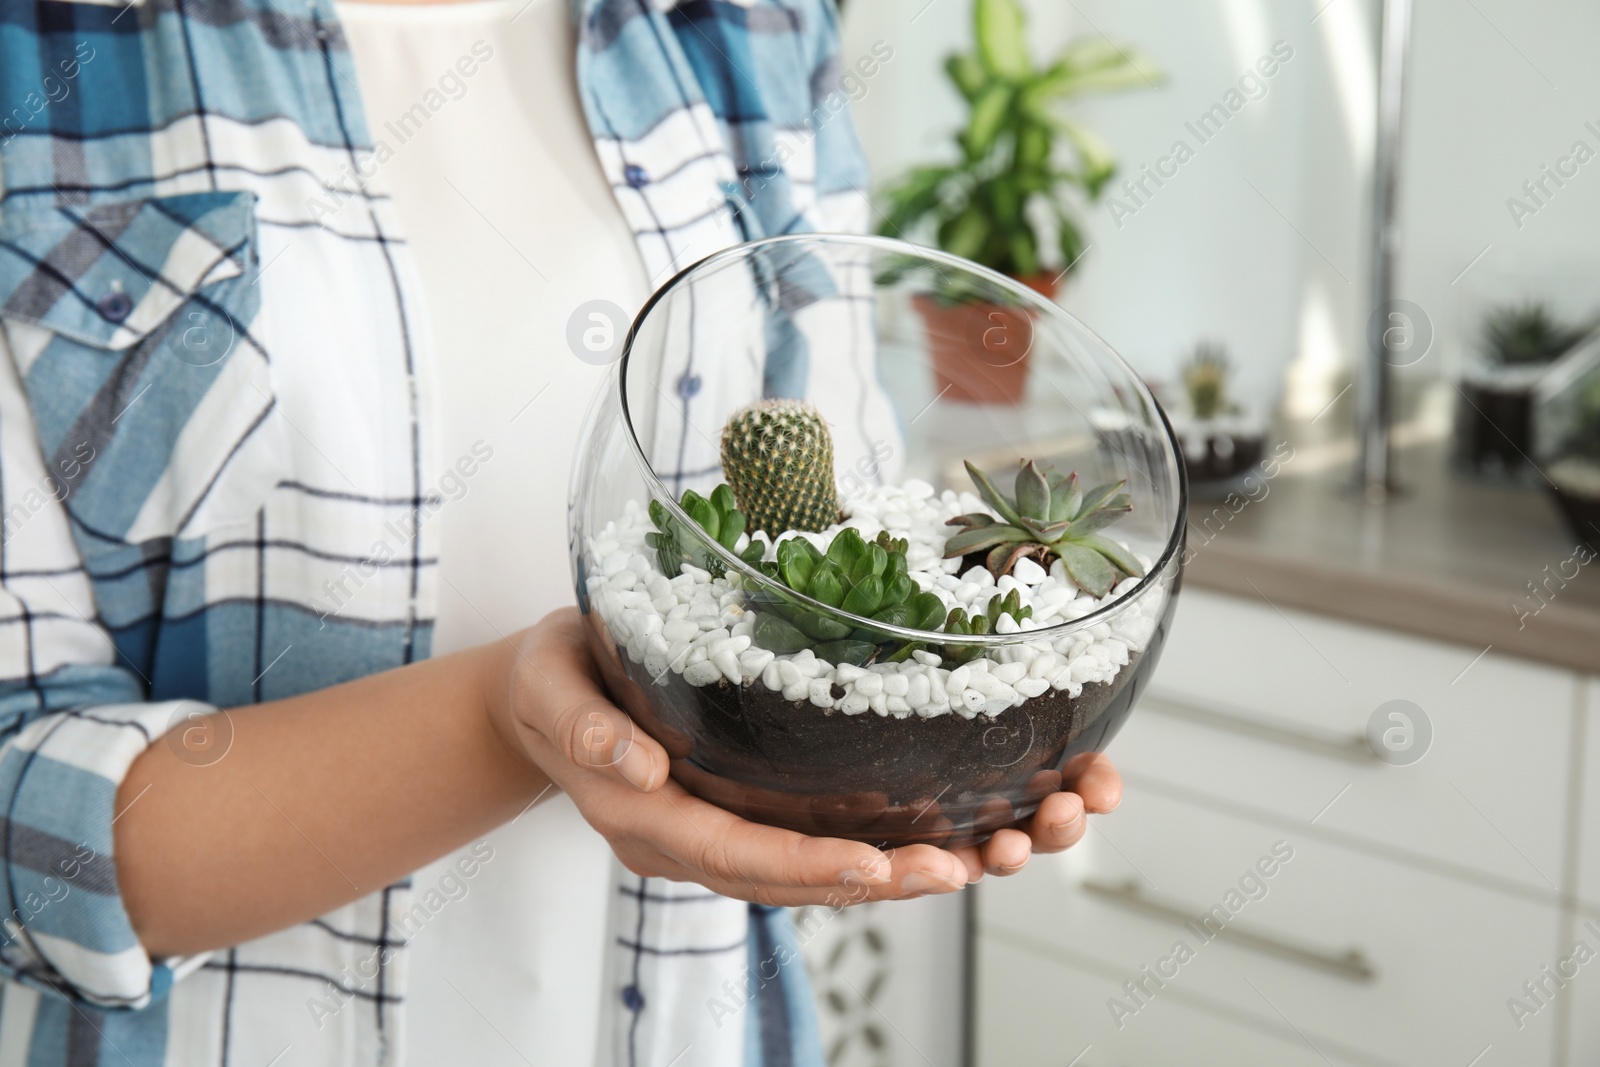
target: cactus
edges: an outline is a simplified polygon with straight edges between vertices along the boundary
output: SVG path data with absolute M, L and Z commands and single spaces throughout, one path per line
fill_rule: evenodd
M 1049 466 L 1042 468 L 1030 460 L 1021 463 L 1015 482 L 1015 499 L 1008 499 L 989 478 L 968 461 L 965 466 L 981 497 L 996 513 L 977 512 L 950 519 L 948 525 L 964 527 L 946 539 L 945 559 L 985 550 L 985 564 L 996 577 L 1009 573 L 1020 558 L 1031 557 L 1045 567 L 1059 557 L 1073 582 L 1093 596 L 1104 597 L 1121 574 L 1142 578 L 1145 570 L 1127 550 L 1097 533 L 1132 509 L 1124 480 L 1083 491 L 1074 472 L 1062 478 Z
M 761 530 L 774 538 L 790 530 L 819 532 L 838 520 L 840 513 L 834 475 L 832 437 L 823 418 L 812 405 L 793 400 L 761 400 L 735 413 L 724 428 L 721 443 L 722 465 L 732 491 L 752 530 Z
M 825 555 L 803 537 L 788 538 L 778 544 L 776 561 L 757 564 L 765 574 L 789 588 L 841 611 L 912 629 L 936 630 L 944 617 L 943 604 L 935 594 L 921 591 L 906 569 L 907 542 L 881 533 L 875 542 L 866 542 L 853 526 L 836 534 Z M 754 636 L 758 646 L 783 655 L 811 647 L 817 656 L 835 663 L 863 664 L 877 658 L 890 662 L 908 657 L 916 645 L 907 642 L 883 655 L 885 636 L 821 613 L 776 594 L 763 593 L 756 599 L 759 608 Z
M 1196 346 L 1191 357 L 1182 368 L 1182 379 L 1190 400 L 1190 406 L 1195 418 L 1204 420 L 1216 417 L 1229 409 L 1226 393 L 1226 383 L 1229 372 L 1229 363 L 1223 346 L 1214 342 L 1202 342 Z

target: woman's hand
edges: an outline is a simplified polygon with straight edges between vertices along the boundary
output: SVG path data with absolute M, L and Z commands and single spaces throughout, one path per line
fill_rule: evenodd
M 491 715 L 504 738 L 533 761 L 572 798 L 585 818 L 606 838 L 623 863 L 636 874 L 696 882 L 726 896 L 776 905 L 843 904 L 955 891 L 988 871 L 1005 875 L 1023 867 L 1030 851 L 1060 851 L 1083 836 L 1085 810 L 1110 810 L 1120 797 L 1120 780 L 1107 760 L 1085 767 L 1077 786 L 1085 792 L 1049 795 L 1027 830 L 1004 830 L 982 846 L 949 851 L 929 845 L 914 845 L 883 852 L 863 843 L 807 835 L 753 823 L 693 797 L 668 777 L 668 754 L 606 697 L 587 647 L 584 622 L 575 609 L 558 611 L 518 637 L 505 656 L 504 698 L 490 688 Z
M 1122 780 L 1111 760 L 1101 753 L 1086 753 L 1069 761 L 1062 776 L 1073 788 L 1046 795 L 1035 813 L 1021 829 L 1002 829 L 981 845 L 958 849 L 955 853 L 967 867 L 969 880 L 977 880 L 983 872 L 1004 876 L 1016 873 L 1026 865 L 1031 853 L 1057 853 L 1075 845 L 1087 831 L 1087 814 L 1112 812 L 1121 801 Z

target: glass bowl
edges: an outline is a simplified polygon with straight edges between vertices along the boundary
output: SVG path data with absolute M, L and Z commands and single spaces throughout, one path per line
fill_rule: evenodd
M 671 754 L 674 778 L 693 794 L 753 821 L 881 845 L 974 843 L 1030 817 L 1045 794 L 1071 786 L 1088 755 L 1104 749 L 1125 720 L 1159 656 L 1180 584 L 1186 484 L 1181 453 L 1165 415 L 1140 377 L 1081 322 L 1019 283 L 959 258 L 886 238 L 801 234 L 753 242 L 711 255 L 672 278 L 637 315 L 619 361 L 588 414 L 571 484 L 570 539 L 577 598 L 610 693 Z M 862 602 L 796 592 L 782 577 L 772 536 L 721 528 L 721 542 L 699 522 L 724 474 L 721 435 L 727 421 L 753 403 L 780 398 L 807 402 L 829 425 L 840 521 L 878 549 L 939 606 L 982 612 L 1017 593 L 986 633 L 952 633 L 927 613 L 865 612 Z M 1129 509 L 1101 532 L 1138 561 L 1101 597 L 1077 585 L 1061 561 L 1043 553 L 996 580 L 979 554 L 944 559 L 950 517 L 994 509 L 978 496 L 966 463 L 990 475 L 1006 494 L 1024 459 L 1076 474 L 1085 488 L 1124 481 Z M 804 536 L 822 555 L 845 533 L 836 525 Z M 1099 433 L 1089 414 L 1117 413 L 1119 433 Z M 804 623 L 805 634 L 772 619 Z

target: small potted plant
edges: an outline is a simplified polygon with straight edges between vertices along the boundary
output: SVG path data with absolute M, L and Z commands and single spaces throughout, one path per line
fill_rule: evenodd
M 1555 459 L 1545 467 L 1550 490 L 1574 535 L 1596 551 L 1600 551 L 1600 378 L 1591 378 L 1580 400 L 1578 419 L 1572 434 L 1562 445 Z
M 1264 446 L 1264 429 L 1258 420 L 1250 418 L 1229 393 L 1228 384 L 1231 368 L 1224 345 L 1213 341 L 1201 341 L 1196 346 L 1180 371 L 1186 404 L 1171 414 L 1174 430 L 1182 445 L 1191 485 L 1228 481 L 1260 462 Z
M 1593 332 L 1593 325 L 1574 326 L 1560 321 L 1545 304 L 1531 302 L 1494 308 L 1485 318 L 1480 339 L 1481 363 L 1468 369 L 1461 382 L 1455 438 L 1457 462 L 1474 473 L 1518 473 L 1525 470 L 1534 450 L 1533 415 L 1536 391 L 1555 365 Z
M 887 190 L 881 234 L 896 236 L 929 227 L 939 248 L 1013 277 L 1051 300 L 1063 275 L 1078 261 L 1085 248 L 1072 195 L 1093 203 L 1116 171 L 1116 160 L 1100 135 L 1058 112 L 1060 103 L 1082 95 L 1153 85 L 1163 75 L 1131 46 L 1117 45 L 1099 36 L 1075 38 L 1051 63 L 1036 67 L 1027 48 L 1025 17 L 1018 0 L 974 0 L 974 50 L 949 56 L 944 69 L 968 107 L 967 123 L 955 134 L 958 162 L 914 167 Z M 998 305 L 951 285 L 936 284 L 913 300 L 925 321 L 938 391 L 960 401 L 994 404 L 1018 404 L 1025 393 L 1031 321 L 1026 308 Z M 1063 140 L 1070 150 L 1070 161 L 1063 162 L 1058 147 Z M 1053 240 L 1056 256 L 1041 251 Z

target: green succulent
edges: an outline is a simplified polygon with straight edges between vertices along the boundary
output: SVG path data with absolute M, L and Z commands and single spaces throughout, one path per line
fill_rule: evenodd
M 1561 356 L 1588 335 L 1593 326 L 1569 326 L 1559 321 L 1545 304 L 1529 302 L 1521 305 L 1507 305 L 1496 308 L 1486 316 L 1483 328 L 1483 341 L 1487 355 L 1497 363 L 1510 366 L 1531 365 L 1547 363 Z
M 680 521 L 670 516 L 661 501 L 652 500 L 647 511 L 657 531 L 646 535 L 645 540 L 655 551 L 662 574 L 675 578 L 681 571 L 682 564 L 688 562 L 720 577 L 726 572 L 723 564 L 701 540 L 690 533 Z M 747 524 L 745 516 L 736 506 L 732 492 L 726 484 L 715 487 L 708 499 L 689 489 L 683 493 L 679 506 L 711 537 L 729 551 L 738 554 L 737 543 Z M 764 547 L 753 539 L 740 555 L 745 562 L 754 564 L 764 556 Z
M 775 537 L 789 530 L 819 532 L 838 520 L 840 512 L 833 465 L 834 444 L 826 422 L 814 407 L 802 401 L 783 399 L 760 400 L 736 412 L 723 428 L 720 450 L 723 468 L 739 506 L 749 518 L 751 528 Z
M 791 590 L 842 611 L 898 626 L 935 631 L 944 617 L 943 604 L 935 594 L 923 592 L 907 572 L 907 542 L 881 533 L 875 542 L 867 542 L 855 528 L 846 528 L 834 537 L 825 554 L 803 537 L 790 538 L 778 543 L 777 560 L 759 563 L 762 571 Z M 782 655 L 811 648 L 817 656 L 835 663 L 865 664 L 875 659 L 892 662 L 908 657 L 916 643 L 903 643 L 884 654 L 885 636 L 868 629 L 858 628 L 772 591 L 762 590 L 752 597 L 758 609 L 754 638 L 761 647 Z
M 1095 597 L 1104 597 L 1121 576 L 1144 577 L 1144 569 L 1129 551 L 1098 533 L 1132 509 L 1124 480 L 1083 491 L 1074 472 L 1062 478 L 1053 467 L 1022 461 L 1016 478 L 1014 499 L 1007 498 L 971 461 L 964 464 L 981 497 L 1000 518 L 980 511 L 950 519 L 948 525 L 964 527 L 946 541 L 945 559 L 986 551 L 985 565 L 997 577 L 1009 573 L 1020 559 L 1031 556 L 1043 567 L 1060 558 L 1068 575 L 1081 588 Z
M 1224 347 L 1216 342 L 1200 342 L 1182 369 L 1182 378 L 1194 416 L 1199 419 L 1210 419 L 1229 410 L 1226 393 L 1226 383 L 1230 368 Z
M 1032 616 L 1032 609 L 1021 605 L 1019 592 L 1014 588 L 1007 594 L 994 594 L 983 612 L 973 614 L 970 618 L 962 608 L 951 609 L 945 621 L 944 633 L 958 635 L 982 635 L 994 632 L 1001 614 L 1010 614 L 1017 623 Z M 966 663 L 982 654 L 981 646 L 948 644 L 941 648 L 942 658 L 947 662 Z

